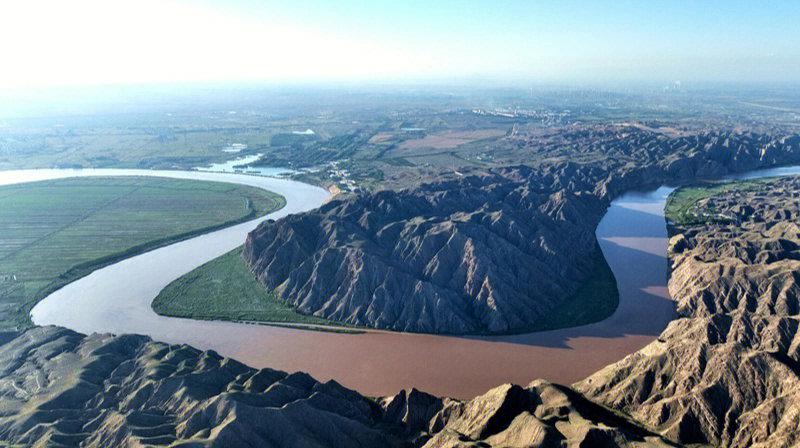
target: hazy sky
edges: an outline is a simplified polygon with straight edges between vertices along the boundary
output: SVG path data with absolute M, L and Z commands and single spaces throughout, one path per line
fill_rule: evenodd
M 277 1 L 85 0 L 1 0 L 0 5 L 0 88 L 28 86 L 142 82 L 249 80 L 259 81 L 390 80 L 494 79 L 523 82 L 587 82 L 623 80 L 658 81 L 800 81 L 800 1 L 546 1 L 339 1 L 281 0 Z

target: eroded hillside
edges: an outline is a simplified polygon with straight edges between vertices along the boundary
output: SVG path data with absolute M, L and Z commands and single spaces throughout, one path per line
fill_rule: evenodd
M 378 404 L 332 382 L 320 383 L 303 373 L 288 374 L 268 369 L 255 370 L 233 360 L 186 346 L 175 346 L 154 342 L 143 336 L 84 335 L 56 327 L 38 327 L 30 330 L 0 347 L 0 441 L 26 446 L 86 446 L 99 447 L 122 446 L 305 446 L 309 447 L 398 446 L 400 428 L 383 422 L 383 412 Z
M 593 230 L 603 211 L 601 202 L 585 190 L 571 191 L 558 187 L 559 175 L 541 175 L 525 166 L 497 173 L 469 176 L 461 180 L 430 183 L 411 191 L 387 191 L 328 203 L 315 212 L 291 216 L 276 223 L 261 226 L 249 236 L 244 255 L 261 280 L 304 313 L 313 314 L 352 324 L 406 331 L 452 333 L 523 330 L 578 287 L 573 278 L 585 278 L 593 267 L 591 253 L 597 249 Z M 576 252 L 586 256 L 572 259 L 563 255 Z
M 21 446 L 233 446 L 247 443 L 263 446 L 416 446 L 439 447 L 496 446 L 659 446 L 694 443 L 727 446 L 792 446 L 798 443 L 800 388 L 800 324 L 797 277 L 800 248 L 800 177 L 753 183 L 702 199 L 689 207 L 696 219 L 670 224 L 670 291 L 681 313 L 654 342 L 569 388 L 538 380 L 524 387 L 505 384 L 467 402 L 438 398 L 412 389 L 384 399 L 368 399 L 333 382 L 321 383 L 304 374 L 252 369 L 211 352 L 154 342 L 143 336 L 82 335 L 54 327 L 36 328 L 19 335 L 3 335 L 0 344 L 0 441 Z
M 323 384 L 302 373 L 289 374 L 269 369 L 254 370 L 230 359 L 186 346 L 166 345 L 142 336 L 83 335 L 57 327 L 38 327 L 0 345 L 0 444 L 23 446 L 139 447 L 143 446 L 220 447 L 247 446 L 272 447 L 436 447 L 477 446 L 569 446 L 615 443 L 633 446 L 645 443 L 663 446 L 667 442 L 623 416 L 586 400 L 563 386 L 538 381 L 525 388 L 509 385 L 500 386 L 468 402 L 441 399 L 412 389 L 380 400 L 366 398 L 331 381 Z
M 572 128 L 548 136 L 509 135 L 493 149 L 495 159 L 529 163 L 481 170 L 443 173 L 438 179 L 425 179 L 418 186 L 336 199 L 317 210 L 260 225 L 248 238 L 243 254 L 259 280 L 301 312 L 356 325 L 407 331 L 445 333 L 519 332 L 529 330 L 553 308 L 571 296 L 594 270 L 595 228 L 610 200 L 627 190 L 665 183 L 800 161 L 800 138 L 731 132 L 711 132 L 675 137 L 630 126 L 602 126 Z
M 800 178 L 786 178 L 731 191 L 700 201 L 694 212 L 702 218 L 691 224 L 672 226 L 669 253 L 672 272 L 669 281 L 670 293 L 677 302 L 680 317 L 672 322 L 655 342 L 576 385 L 576 389 L 589 397 L 626 413 L 672 440 L 683 443 L 706 443 L 725 446 L 790 446 L 798 443 L 800 388 L 800 353 L 798 275 L 800 268 L 800 229 L 796 220 L 800 209 Z

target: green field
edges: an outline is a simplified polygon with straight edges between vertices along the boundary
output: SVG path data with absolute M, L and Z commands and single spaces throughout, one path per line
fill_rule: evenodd
M 112 178 L 73 178 L 0 187 L 0 317 L 0 330 L 30 326 L 29 311 L 36 302 L 61 286 L 107 264 L 168 243 L 256 217 L 282 207 L 285 203 L 282 197 L 257 188 L 221 183 L 141 177 Z
M 256 280 L 241 255 L 241 247 L 197 268 L 189 273 L 174 281 L 161 291 L 152 304 L 154 310 L 159 314 L 177 317 L 240 321 L 319 324 L 337 324 L 328 320 L 296 312 L 294 308 L 284 302 L 273 292 L 268 290 Z
M 764 184 L 772 181 L 776 178 L 764 178 L 751 180 L 737 181 L 714 182 L 704 183 L 680 187 L 672 192 L 666 201 L 665 212 L 665 217 L 668 223 L 676 225 L 689 225 L 721 220 L 713 216 L 703 216 L 695 214 L 695 205 L 701 200 L 734 190 L 744 192 L 758 189 Z

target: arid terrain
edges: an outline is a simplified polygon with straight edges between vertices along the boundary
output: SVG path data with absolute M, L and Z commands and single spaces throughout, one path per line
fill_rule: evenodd
M 184 327 L 152 312 L 147 297 L 203 262 L 196 248 L 156 269 L 158 285 L 122 276 L 91 288 L 122 284 L 120 294 L 95 294 L 85 303 L 112 303 L 118 308 L 50 306 L 49 313 L 79 323 L 113 321 L 126 331 L 86 335 L 58 326 L 37 326 L 0 333 L 0 443 L 12 446 L 343 446 L 454 447 L 477 446 L 789 446 L 797 444 L 798 337 L 797 269 L 800 181 L 792 179 L 694 187 L 676 216 L 668 206 L 670 293 L 664 288 L 662 210 L 638 209 L 635 198 L 620 207 L 648 218 L 661 232 L 599 239 L 598 226 L 614 201 L 666 185 L 687 185 L 757 169 L 800 164 L 800 150 L 794 93 L 755 92 L 732 96 L 715 91 L 628 93 L 577 92 L 535 93 L 495 91 L 471 96 L 323 92 L 296 100 L 275 94 L 196 104 L 160 103 L 156 111 L 33 119 L 11 118 L 0 125 L 0 164 L 8 168 L 97 167 L 193 169 L 219 163 L 241 175 L 276 169 L 295 180 L 322 186 L 337 194 L 318 208 L 295 209 L 287 199 L 286 216 L 265 221 L 244 240 L 243 233 L 220 254 L 244 243 L 234 274 L 267 292 L 282 316 L 349 327 L 322 332 L 247 323 L 196 321 L 193 308 L 183 308 Z M 600 255 L 610 246 L 640 254 L 641 265 L 615 277 Z M 212 319 L 242 319 L 242 313 L 225 308 L 225 289 L 221 287 Z M 618 317 L 614 284 L 639 293 Z M 147 315 L 163 337 L 122 334 L 144 332 L 130 316 Z M 449 381 L 460 399 L 424 393 Z M 344 371 L 370 389 L 336 383 Z M 196 329 L 192 345 L 225 353 L 187 346 L 180 328 Z M 571 385 L 555 384 L 549 374 L 563 376 Z M 633 323 L 621 333 L 612 319 Z M 537 339 L 536 330 L 562 329 Z M 205 279 L 219 279 L 212 263 Z M 15 281 L 12 274 L 0 273 L 0 282 Z M 624 212 L 608 225 L 623 225 Z M 529 373 L 540 366 L 544 380 Z M 125 310 L 108 318 L 105 309 Z M 181 306 L 181 288 L 172 297 Z M 348 338 L 368 343 L 347 345 Z
M 697 209 L 697 216 L 706 217 L 691 225 L 674 224 L 671 229 L 670 252 L 671 273 L 669 283 L 670 294 L 677 303 L 679 317 L 670 324 L 657 341 L 577 384 L 575 388 L 590 398 L 620 410 L 672 440 L 683 443 L 703 443 L 726 446 L 791 446 L 797 444 L 800 343 L 798 332 L 798 282 L 800 231 L 796 218 L 800 208 L 800 179 L 794 177 L 751 185 L 745 189 L 734 189 L 703 201 Z M 726 218 L 716 220 L 716 213 Z
M 623 2 L 612 0 L 528 1 L 119 0 L 0 0 L 0 276 L 0 448 L 642 448 L 647 447 L 800 448 L 800 8 L 796 2 Z
M 22 446 L 97 446 L 120 445 L 225 446 L 254 441 L 267 446 L 412 446 L 443 447 L 470 446 L 572 446 L 576 445 L 665 446 L 676 444 L 706 444 L 726 446 L 789 446 L 797 443 L 798 340 L 798 287 L 796 278 L 800 230 L 795 219 L 800 212 L 800 177 L 750 181 L 735 187 L 699 186 L 687 215 L 667 215 L 670 233 L 670 293 L 678 305 L 678 316 L 655 342 L 569 387 L 537 380 L 526 386 L 502 385 L 468 401 L 438 398 L 413 389 L 380 399 L 366 398 L 333 382 L 320 383 L 305 374 L 288 374 L 268 369 L 255 370 L 211 352 L 153 342 L 142 336 L 83 335 L 53 327 L 34 328 L 21 334 L 4 333 L 0 347 L 0 439 Z
M 256 370 L 211 352 L 154 342 L 143 336 L 82 335 L 55 327 L 38 327 L 0 345 L 0 440 L 16 446 L 141 446 L 226 447 L 234 446 L 381 447 L 445 447 L 462 446 L 483 441 L 496 446 L 517 446 L 608 443 L 612 441 L 666 445 L 664 440 L 621 415 L 591 402 L 563 386 L 537 381 L 526 387 L 502 385 L 468 402 L 441 399 L 413 389 L 380 399 L 366 398 L 331 381 L 323 384 L 302 373 L 289 374 L 269 369 Z
M 262 224 L 248 237 L 243 254 L 260 281 L 303 313 L 354 325 L 404 331 L 463 334 L 531 331 L 554 308 L 575 293 L 597 267 L 594 230 L 611 200 L 625 191 L 795 162 L 800 160 L 800 137 L 794 136 L 710 132 L 676 138 L 631 126 L 596 126 L 565 131 L 546 139 L 518 134 L 497 143 L 495 160 L 512 149 L 517 159 L 529 153 L 533 164 L 441 174 L 442 178 L 399 190 L 387 190 L 335 199 L 317 210 Z

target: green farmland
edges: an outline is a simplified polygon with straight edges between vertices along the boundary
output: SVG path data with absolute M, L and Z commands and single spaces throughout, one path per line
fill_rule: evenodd
M 668 223 L 676 225 L 690 225 L 713 221 L 720 221 L 720 217 L 698 215 L 696 209 L 699 201 L 735 190 L 741 192 L 757 190 L 769 182 L 773 182 L 776 178 L 763 178 L 759 179 L 702 183 L 680 187 L 670 194 L 665 204 L 665 217 Z
M 278 195 L 252 187 L 210 182 L 140 177 L 118 177 L 114 178 L 75 178 L 0 187 L 0 331 L 30 326 L 29 312 L 35 303 L 59 287 L 110 263 L 165 244 L 266 214 L 283 206 L 285 200 Z

